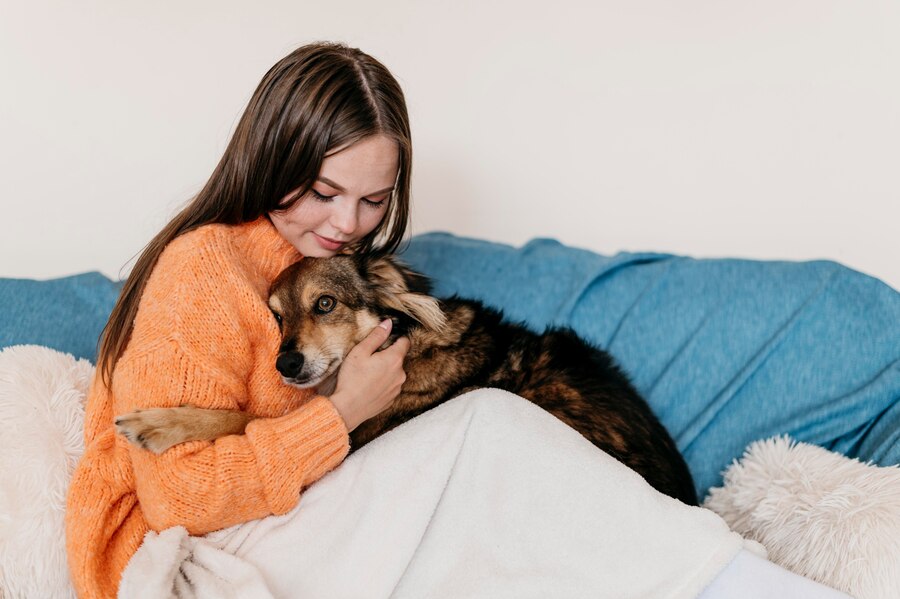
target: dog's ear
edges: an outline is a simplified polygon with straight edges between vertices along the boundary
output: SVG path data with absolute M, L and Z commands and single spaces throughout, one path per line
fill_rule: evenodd
M 398 260 L 392 260 L 393 264 L 403 277 L 407 288 L 410 292 L 425 295 L 430 295 L 432 290 L 432 284 L 430 279 L 426 276 L 413 270 Z
M 390 310 L 395 310 L 408 316 L 427 328 L 436 331 L 441 331 L 446 325 L 446 316 L 441 309 L 438 300 L 428 294 L 431 286 L 428 278 L 412 270 L 389 255 L 373 255 L 361 257 L 359 264 L 361 273 L 368 282 L 379 303 Z

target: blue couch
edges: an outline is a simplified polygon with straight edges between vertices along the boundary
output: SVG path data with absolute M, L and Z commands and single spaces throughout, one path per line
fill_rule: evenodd
M 603 256 L 546 239 L 537 239 L 520 248 L 440 233 L 415 236 L 402 256 L 410 265 L 434 278 L 436 295 L 475 297 L 538 330 L 554 325 L 568 326 L 615 356 L 675 438 L 692 471 L 701 498 L 711 486 L 721 485 L 721 473 L 752 441 L 782 434 L 881 465 L 900 464 L 900 293 L 881 282 L 833 262 L 771 262 L 728 259 L 700 260 L 666 254 L 631 253 Z M 94 361 L 98 337 L 121 286 L 96 272 L 47 281 L 0 279 L 0 347 L 26 343 L 44 345 Z

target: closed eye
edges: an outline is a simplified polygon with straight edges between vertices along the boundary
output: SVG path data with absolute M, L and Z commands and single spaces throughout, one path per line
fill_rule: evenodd
M 314 189 L 310 189 L 313 195 L 318 201 L 325 202 L 330 202 L 336 196 L 327 196 L 320 193 Z
M 383 198 L 380 200 L 373 200 L 366 198 L 362 198 L 361 201 L 367 206 L 373 208 L 379 208 L 385 204 L 387 198 Z M 325 203 L 331 202 L 335 196 L 329 196 L 320 193 L 314 189 L 309 189 L 317 201 Z
M 368 198 L 363 198 L 362 200 L 364 204 L 374 208 L 378 208 L 385 204 L 386 198 L 376 201 L 367 199 Z

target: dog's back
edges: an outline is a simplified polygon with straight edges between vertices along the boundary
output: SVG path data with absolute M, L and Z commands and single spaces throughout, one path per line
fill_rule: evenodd
M 473 301 L 454 298 L 440 303 L 447 318 L 447 333 L 442 335 L 412 327 L 408 331 L 412 347 L 406 363 L 407 381 L 400 395 L 388 411 L 354 431 L 354 445 L 358 446 L 432 407 L 471 389 L 486 387 L 500 388 L 528 399 L 577 430 L 592 443 L 639 473 L 657 490 L 689 504 L 697 504 L 697 499 L 689 470 L 668 433 L 608 353 L 587 344 L 570 330 L 553 328 L 540 336 L 519 325 L 503 321 L 502 314 Z

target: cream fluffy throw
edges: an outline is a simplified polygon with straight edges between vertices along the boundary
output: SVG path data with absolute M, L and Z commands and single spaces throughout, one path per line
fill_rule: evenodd
M 573 430 L 521 398 L 499 390 L 487 389 L 464 395 L 414 420 L 358 451 L 304 494 L 298 507 L 285 516 L 265 518 L 195 539 L 179 528 L 150 534 L 125 571 L 120 598 L 197 597 L 347 597 L 465 597 L 584 596 L 617 598 L 694 598 L 729 562 L 746 543 L 711 511 L 684 505 L 656 492 L 632 471 L 594 447 Z

